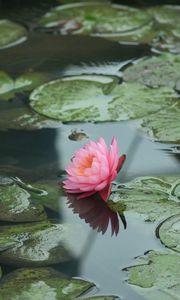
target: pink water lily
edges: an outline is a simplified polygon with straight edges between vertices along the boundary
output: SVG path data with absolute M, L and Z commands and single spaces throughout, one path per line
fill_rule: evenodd
M 116 177 L 122 166 L 125 159 L 125 155 L 118 157 L 118 147 L 117 140 L 113 138 L 109 150 L 104 140 L 101 136 L 97 142 L 91 141 L 82 148 L 76 152 L 73 158 L 71 163 L 67 166 L 66 171 L 68 175 L 67 179 L 63 181 L 64 188 L 67 193 L 79 194 L 79 198 L 85 198 L 96 193 L 98 193 L 102 200 L 107 201 L 111 191 L 112 182 Z

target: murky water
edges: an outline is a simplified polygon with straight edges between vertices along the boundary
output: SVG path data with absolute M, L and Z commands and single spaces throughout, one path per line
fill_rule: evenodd
M 57 185 L 62 178 L 64 169 L 77 149 L 81 147 L 87 140 L 77 141 L 70 140 L 69 136 L 74 130 L 84 132 L 91 140 L 96 140 L 102 135 L 108 144 L 114 135 L 118 140 L 120 152 L 127 154 L 127 160 L 117 179 L 118 183 L 123 183 L 139 176 L 159 176 L 179 174 L 179 155 L 170 144 L 155 143 L 140 133 L 134 125 L 136 121 L 92 124 L 91 123 L 79 124 L 62 124 L 60 128 L 45 129 L 33 131 L 17 130 L 0 131 L 0 174 L 17 176 L 27 182 L 32 182 L 38 179 L 50 180 Z M 75 36 L 55 36 L 42 33 L 30 32 L 28 41 L 15 47 L 0 51 L 0 69 L 6 71 L 14 77 L 29 70 L 47 72 L 52 79 L 60 76 L 80 74 L 102 74 L 115 75 L 121 78 L 121 67 L 133 60 L 152 54 L 148 46 L 128 45 L 123 45 L 98 38 Z M 111 237 L 110 227 L 104 235 L 95 231 L 68 208 L 66 198 L 62 196 L 59 200 L 60 206 L 59 219 L 64 223 L 82 223 L 84 234 L 79 241 L 77 253 L 74 248 L 75 258 L 72 263 L 56 265 L 56 268 L 72 276 L 82 277 L 96 283 L 99 289 L 97 294 L 113 294 L 128 300 L 137 300 L 144 299 L 135 293 L 126 282 L 126 273 L 121 270 L 125 267 L 131 265 L 134 257 L 138 256 L 151 249 L 163 249 L 162 245 L 154 235 L 154 231 L 157 224 L 145 223 L 138 215 L 131 213 L 126 213 L 127 228 L 126 231 L 121 223 L 119 235 Z M 35 5 L 31 12 L 29 5 L 15 7 L 6 5 L 2 7 L 0 15 L 23 23 L 28 18 L 28 25 L 33 28 L 33 20 L 45 11 L 52 3 L 47 2 L 43 5 Z M 24 106 L 23 100 L 17 97 L 13 107 Z M 0 103 L 1 113 L 7 109 L 9 104 Z

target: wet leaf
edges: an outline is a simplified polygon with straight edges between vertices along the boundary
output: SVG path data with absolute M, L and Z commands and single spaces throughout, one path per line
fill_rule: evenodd
M 75 76 L 50 82 L 39 87 L 32 92 L 30 96 L 30 105 L 35 111 L 50 118 L 62 121 L 114 121 L 125 120 L 131 118 L 138 118 L 157 111 L 172 104 L 177 99 L 177 95 L 172 89 L 164 87 L 158 89 L 152 89 L 136 83 L 124 83 L 119 86 L 114 78 L 106 76 L 91 76 L 83 77 Z
M 37 205 L 33 205 L 31 199 L 31 195 L 24 189 L 15 184 L 11 185 L 8 185 L 4 186 L 0 185 L 0 220 L 14 222 L 19 222 L 38 221 L 46 219 L 46 214 L 42 205 L 38 204 Z
M 71 260 L 73 257 L 78 255 L 79 248 L 80 243 L 80 239 L 82 239 L 82 228 L 78 225 L 72 224 L 74 225 L 51 223 L 48 221 L 42 221 L 44 222 L 29 223 L 25 223 L 20 225 L 8 226 L 0 226 L 0 239 L 8 238 L 16 238 L 17 242 L 15 246 L 11 249 L 6 250 L 0 254 L 0 261 L 4 263 L 9 265 L 22 266 L 44 266 L 54 264 L 61 262 L 65 262 Z
M 4 277 L 0 284 L 0 300 L 6 299 L 7 300 L 15 299 L 20 300 L 38 300 L 42 299 L 61 300 L 67 300 L 74 299 L 94 286 L 94 284 L 90 282 L 81 279 L 71 278 L 64 278 L 63 274 L 51 268 L 31 268 L 23 269 L 24 268 L 13 271 Z
M 13 237 L 7 237 L 9 236 L 0 238 L 0 251 L 3 251 L 13 247 L 17 243 L 17 239 Z
M 164 107 L 169 107 L 177 98 L 175 92 L 171 89 L 167 87 L 163 87 L 156 89 L 149 88 L 145 86 L 140 83 L 134 82 L 126 83 L 116 86 L 113 90 L 111 94 L 113 95 L 113 100 L 109 102 L 108 110 L 110 114 L 110 120 L 119 120 L 134 119 L 142 117 L 151 114 L 160 110 Z
M 40 25 L 44 26 L 48 28 L 56 26 L 59 26 L 61 33 L 70 33 L 81 34 L 118 33 L 118 34 L 135 29 L 147 24 L 152 18 L 149 14 L 144 11 L 124 6 L 113 5 L 109 4 L 102 3 L 90 3 L 69 5 L 59 6 L 54 8 L 40 19 Z
M 60 127 L 60 123 L 53 120 L 48 119 L 36 113 L 31 111 L 28 107 L 14 107 L 11 109 L 1 110 L 0 113 L 0 129 L 24 129 L 28 130 L 46 128 L 55 128 Z
M 145 299 L 152 300 L 164 299 L 167 300 L 179 300 L 180 283 L 179 285 L 180 271 L 180 256 L 176 254 L 170 253 L 161 253 L 150 251 L 147 256 L 141 257 L 137 259 L 137 263 L 139 260 L 139 265 L 132 266 L 125 269 L 128 273 L 128 283 L 131 284 L 134 289 L 139 293 L 145 297 Z
M 127 81 L 138 81 L 148 86 L 153 87 L 158 87 L 163 86 L 170 87 L 175 89 L 179 89 L 179 85 L 178 83 L 180 79 L 179 71 L 180 67 L 180 55 L 166 54 L 142 60 L 136 64 L 129 67 L 124 71 L 124 80 Z
M 21 92 L 30 91 L 34 89 L 36 87 L 48 80 L 48 76 L 47 74 L 38 72 L 26 73 L 16 78 L 15 80 L 11 78 L 8 74 L 2 71 L 0 71 L 0 100 L 8 100 L 14 97 L 17 92 Z
M 180 143 L 180 121 L 179 123 L 180 115 L 180 103 L 179 101 L 174 105 L 172 106 L 167 109 L 161 110 L 161 111 L 150 116 L 143 117 L 143 121 L 141 125 L 150 136 L 156 140 L 167 143 Z
M 49 181 L 44 182 L 38 181 L 40 182 L 33 183 L 33 187 L 37 188 L 42 190 L 42 193 L 31 193 L 32 195 L 34 194 L 35 202 L 40 204 L 50 209 L 59 213 L 60 209 L 60 197 L 62 193 L 59 185 L 56 183 Z
M 172 216 L 163 222 L 158 226 L 157 231 L 158 236 L 163 244 L 165 244 L 166 247 L 170 248 L 175 251 L 180 252 L 180 214 Z
M 27 37 L 27 33 L 26 29 L 22 26 L 9 20 L 3 19 L 1 19 L 0 22 L 0 49 L 7 48 L 19 43 L 25 41 Z
M 165 181 L 158 178 L 144 177 L 140 177 L 124 185 L 119 187 L 119 190 L 113 193 L 110 199 L 114 201 L 114 206 L 119 205 L 119 202 L 126 204 L 126 210 L 133 211 L 143 216 L 146 221 L 154 221 L 163 219 L 177 213 L 180 209 L 180 203 L 178 202 L 176 197 L 171 195 L 171 191 L 172 185 Z

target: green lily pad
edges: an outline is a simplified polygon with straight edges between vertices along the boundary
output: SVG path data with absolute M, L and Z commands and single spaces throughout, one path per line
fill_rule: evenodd
M 38 221 L 46 219 L 46 214 L 42 205 L 38 204 L 37 205 L 33 205 L 31 199 L 30 200 L 31 195 L 24 189 L 15 184 L 11 185 L 5 186 L 0 185 L 0 221 L 21 222 L 34 221 Z
M 82 231 L 80 225 L 72 225 L 68 224 L 64 225 L 55 223 L 51 223 L 48 221 L 42 221 L 44 222 L 26 223 L 20 225 L 8 226 L 0 226 L 0 239 L 8 237 L 11 238 L 15 238 L 17 242 L 15 246 L 0 253 L 0 261 L 4 263 L 9 265 L 22 266 L 44 266 L 68 261 L 72 259 L 74 255 L 75 247 L 77 251 L 79 246 L 80 238 L 82 238 Z
M 34 193 L 34 195 L 36 203 L 42 203 L 40 204 L 50 209 L 59 213 L 60 207 L 60 196 L 62 193 L 61 189 L 60 191 L 60 186 L 56 183 L 48 181 L 46 182 L 42 182 L 38 181 L 40 182 L 33 183 L 33 187 L 40 189 L 44 192 L 42 193 Z
M 114 206 L 119 204 L 119 202 L 126 204 L 126 210 L 133 211 L 143 216 L 145 221 L 155 221 L 160 220 L 175 214 L 180 210 L 180 204 L 177 198 L 171 194 L 172 185 L 165 181 L 158 178 L 144 177 L 140 177 L 124 185 L 119 187 L 119 189 L 111 195 L 110 200 L 114 200 Z
M 143 11 L 137 9 L 124 6 L 113 5 L 104 3 L 100 3 L 96 2 L 92 3 L 80 3 L 72 5 L 65 5 L 54 8 L 40 19 L 39 24 L 48 28 L 56 26 L 60 26 L 60 31 L 63 33 L 85 34 L 108 33 L 121 33 L 135 29 L 141 27 L 149 22 L 152 18 L 149 14 Z
M 9 236 L 0 238 L 0 251 L 3 251 L 13 247 L 17 242 L 16 238 L 12 237 L 7 237 Z
M 0 71 L 0 100 L 8 100 L 14 97 L 14 95 L 18 92 L 32 91 L 33 89 L 48 80 L 48 76 L 47 74 L 38 72 L 26 73 L 18 77 L 14 80 L 6 73 L 2 71 Z
M 25 28 L 23 26 L 6 19 L 1 19 L 0 22 L 0 49 L 7 48 L 17 44 L 26 40 L 27 38 L 27 32 Z
M 125 83 L 118 85 L 112 90 L 113 100 L 110 100 L 108 110 L 110 114 L 110 120 L 123 120 L 140 118 L 146 115 L 151 114 L 160 110 L 164 107 L 168 107 L 172 104 L 174 100 L 177 100 L 177 96 L 173 90 L 167 87 L 162 87 L 158 89 L 149 88 L 137 82 L 132 82 L 128 83 Z
M 152 300 L 157 300 L 161 299 L 170 300 L 179 300 L 180 283 L 179 285 L 180 271 L 180 256 L 176 254 L 170 253 L 161 253 L 150 251 L 147 256 L 141 257 L 137 260 L 138 265 L 126 268 L 125 270 L 128 271 L 128 283 L 131 284 L 134 289 L 139 293 L 144 296 L 145 299 Z
M 31 268 L 23 269 L 23 268 L 14 271 L 5 276 L 2 280 L 0 284 L 0 300 L 13 300 L 33 300 L 47 299 L 56 300 L 67 300 L 74 299 L 82 294 L 94 286 L 95 285 L 91 282 L 80 279 L 72 278 L 64 278 L 63 274 L 51 268 Z
M 180 143 L 180 121 L 179 123 L 180 117 L 180 104 L 179 100 L 176 104 L 170 107 L 152 115 L 144 117 L 141 125 L 150 136 L 156 140 L 167 143 Z
M 138 63 L 134 65 L 129 67 L 124 71 L 124 75 L 123 77 L 125 81 L 138 81 L 148 86 L 153 87 L 157 87 L 164 86 L 173 88 L 179 90 L 179 83 L 180 77 L 179 73 L 180 65 L 180 55 L 175 55 L 166 53 L 166 54 L 161 55 L 156 57 L 148 58 L 150 59 L 145 59 Z
M 166 247 L 170 248 L 175 251 L 180 252 L 180 214 L 172 216 L 163 222 L 159 225 L 157 230 L 157 234 L 163 244 L 165 244 Z
M 174 103 L 177 99 L 177 95 L 172 89 L 164 87 L 157 89 L 159 90 L 148 88 L 141 84 L 133 83 L 124 83 L 118 86 L 116 79 L 106 76 L 88 76 L 83 78 L 79 76 L 75 76 L 67 78 L 53 81 L 40 86 L 33 91 L 30 96 L 30 106 L 37 112 L 47 117 L 63 121 L 114 121 L 125 120 L 131 118 L 138 118 L 157 111 Z
M 54 120 L 52 120 L 48 119 L 43 116 L 36 113 L 27 107 L 14 107 L 11 109 L 4 109 L 0 111 L 0 129 L 15 129 L 19 130 L 24 129 L 28 130 L 46 128 L 57 128 L 61 126 L 61 123 Z

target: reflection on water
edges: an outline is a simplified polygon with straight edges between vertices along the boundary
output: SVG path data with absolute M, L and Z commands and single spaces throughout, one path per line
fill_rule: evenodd
M 124 215 L 117 212 L 111 209 L 107 202 L 102 201 L 100 198 L 98 200 L 97 196 L 92 196 L 87 198 L 79 199 L 77 195 L 73 194 L 68 194 L 68 207 L 72 209 L 74 213 L 79 215 L 80 218 L 84 220 L 87 224 L 89 224 L 92 229 L 97 230 L 97 232 L 101 232 L 103 235 L 107 230 L 109 225 L 110 227 L 111 225 L 111 233 L 112 237 L 114 234 L 117 236 L 119 232 L 120 227 L 119 226 L 119 217 L 120 217 L 123 223 L 125 229 L 126 227 L 126 221 Z

